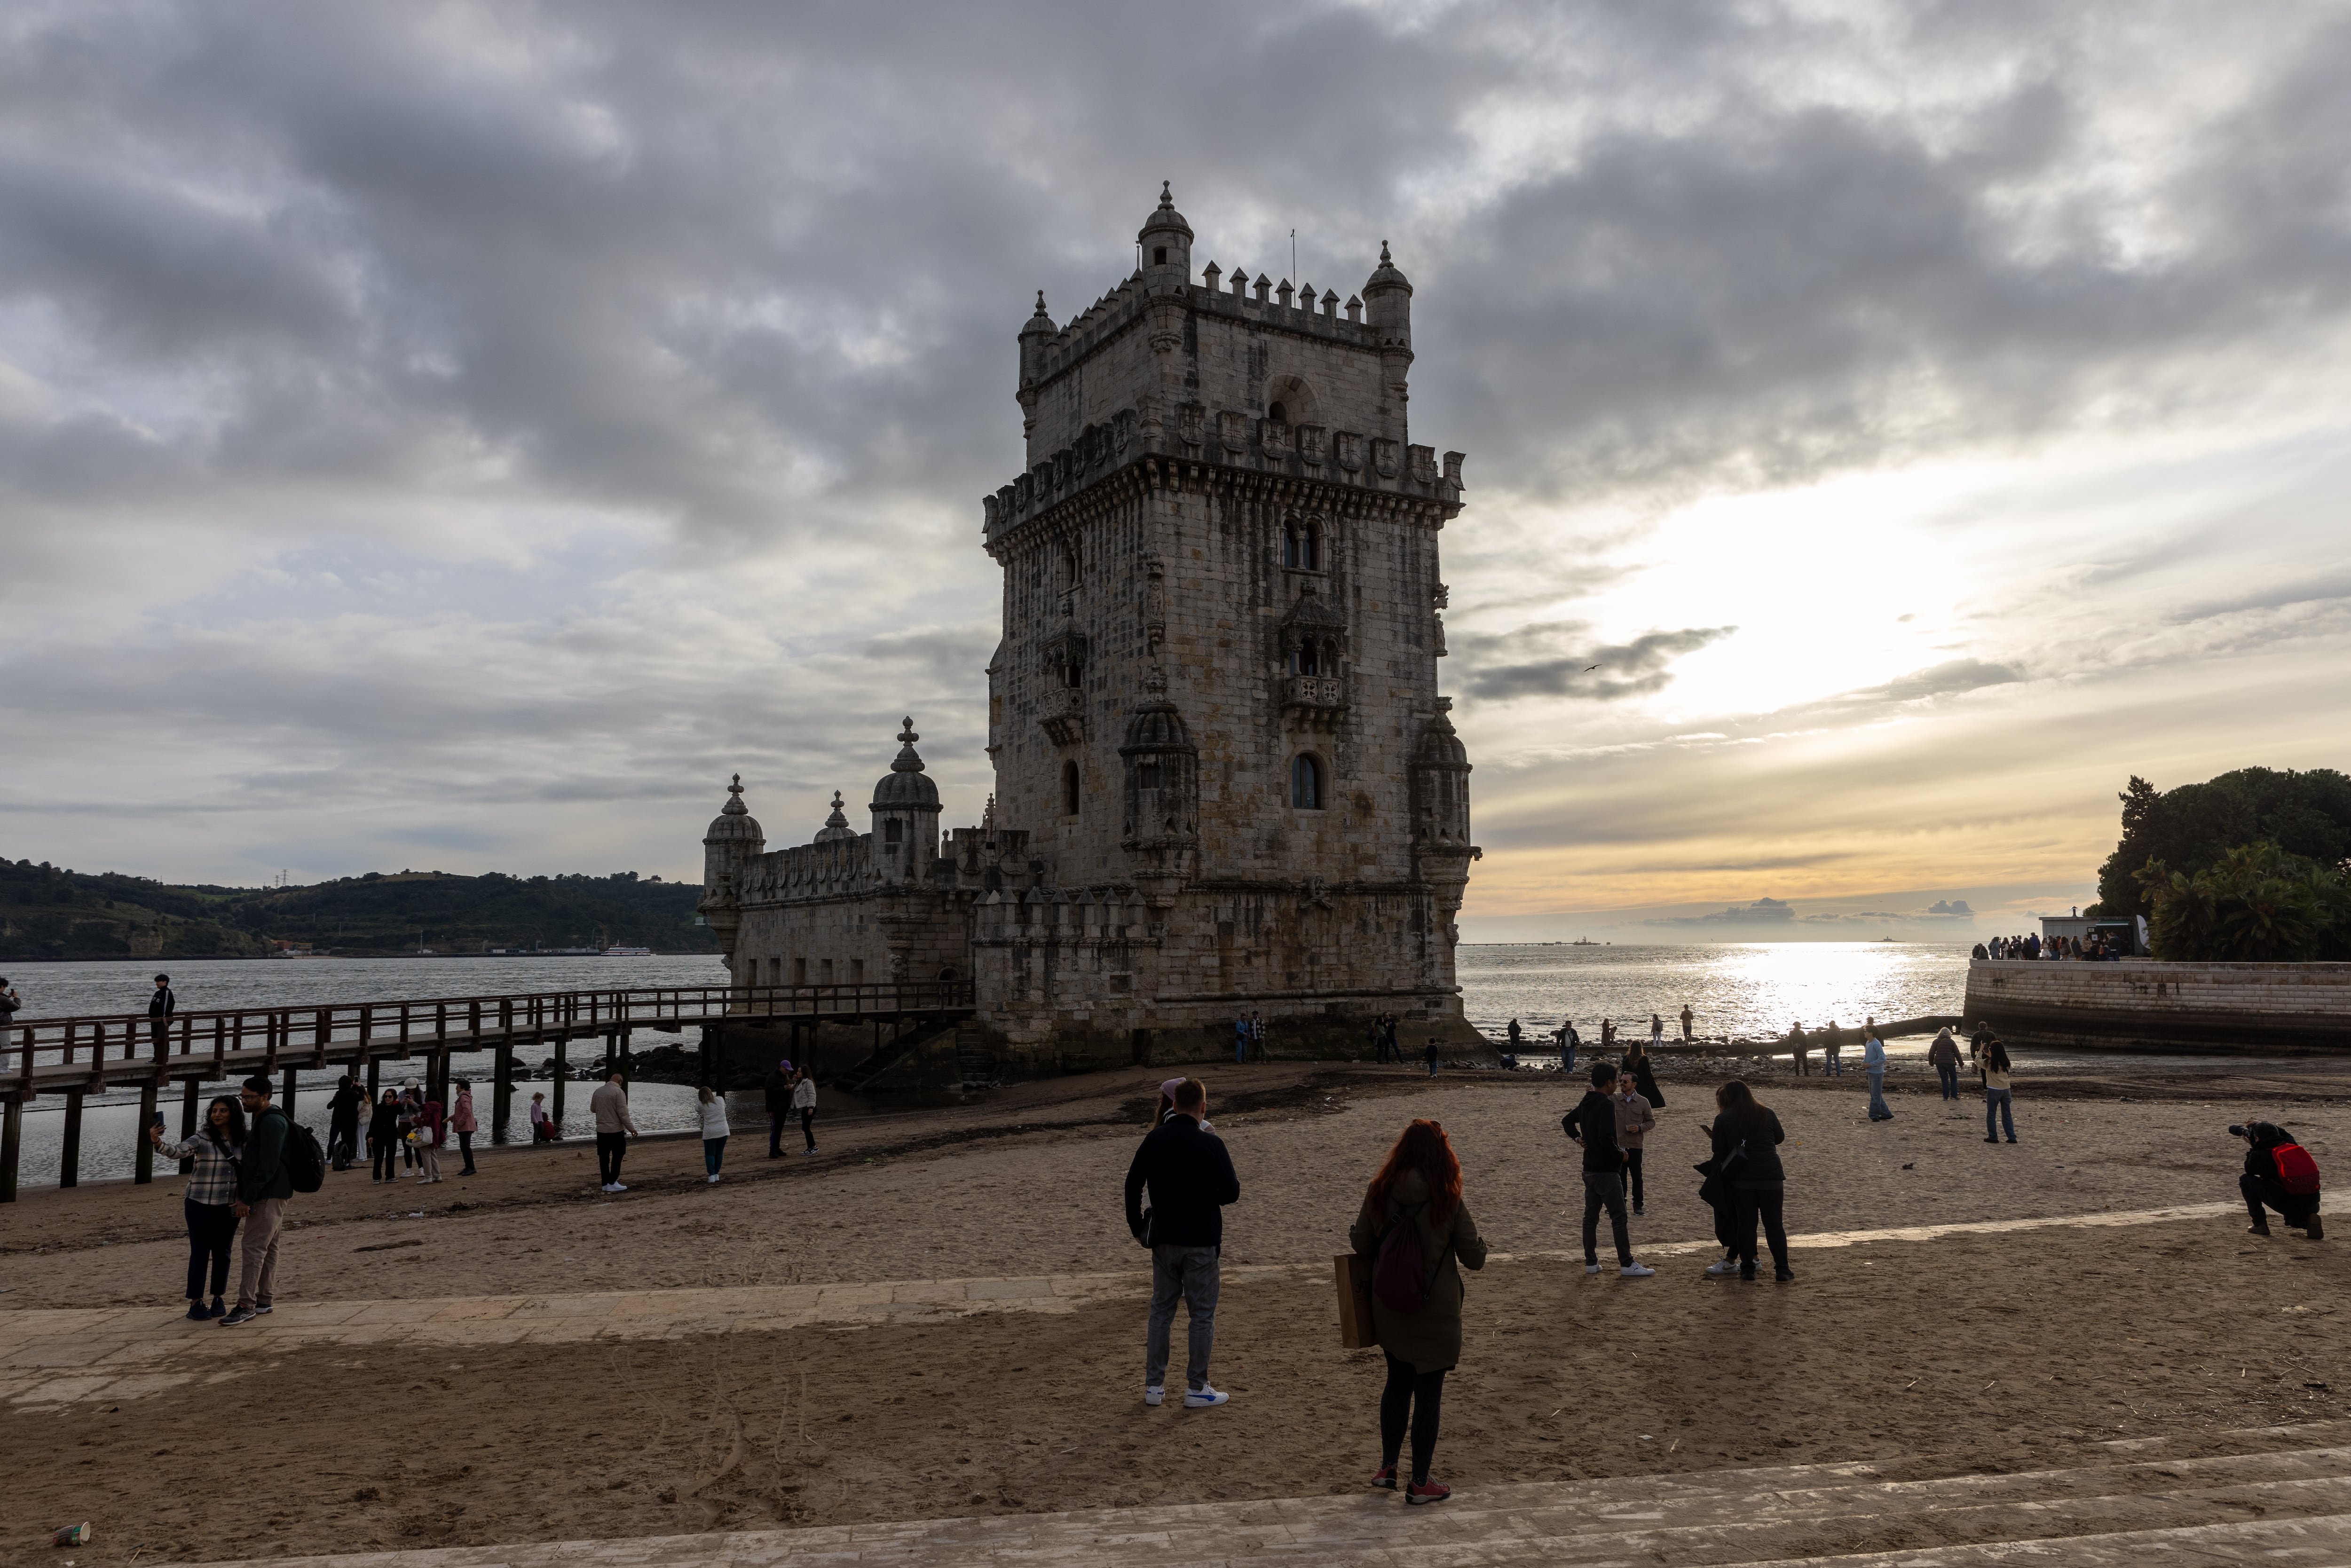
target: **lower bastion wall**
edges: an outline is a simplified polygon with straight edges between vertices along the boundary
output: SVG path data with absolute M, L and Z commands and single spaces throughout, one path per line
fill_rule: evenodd
M 2050 1048 L 2263 1054 L 2351 1052 L 2351 964 L 2174 963 L 2146 960 L 2098 963 L 2034 960 L 1978 960 L 1970 965 L 1964 1012 L 1970 1021 L 1987 1020 L 2011 1043 Z

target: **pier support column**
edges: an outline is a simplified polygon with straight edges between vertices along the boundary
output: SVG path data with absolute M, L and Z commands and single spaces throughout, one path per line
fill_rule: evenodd
M 550 1117 L 556 1136 L 560 1137 L 564 1134 L 565 1097 L 568 1082 L 568 1037 L 559 1037 L 554 1043 L 555 1073 L 552 1082 Z
M 289 1065 L 283 1069 L 283 1083 L 280 1103 L 280 1106 L 290 1121 L 295 1115 L 298 1083 L 296 1067 Z
M 66 1104 L 63 1124 L 59 1184 L 61 1187 L 77 1187 L 83 1095 L 83 1090 L 72 1089 L 66 1092 Z
M 0 1203 L 16 1202 L 22 1138 L 22 1101 L 12 1093 L 0 1109 Z
M 502 1145 L 508 1140 L 513 1086 L 514 1051 L 510 1040 L 497 1046 L 494 1060 L 493 1115 L 492 1142 Z
M 152 1081 L 142 1086 L 141 1093 L 139 1124 L 135 1145 L 134 1185 L 150 1185 L 153 1178 L 153 1144 L 149 1134 L 150 1129 L 159 1118 L 158 1104 L 158 1086 Z
M 199 1125 L 200 1080 L 191 1076 L 184 1083 L 180 1141 L 184 1142 L 194 1135 Z M 178 1161 L 178 1173 L 183 1176 L 192 1174 L 194 1163 L 193 1155 Z

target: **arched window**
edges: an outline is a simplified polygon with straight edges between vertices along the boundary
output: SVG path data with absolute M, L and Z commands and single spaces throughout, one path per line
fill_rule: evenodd
M 1299 565 L 1307 570 L 1319 570 L 1322 567 L 1320 533 L 1310 521 L 1302 527 L 1300 532 L 1301 542 Z
M 1167 246 L 1155 246 L 1154 250 L 1154 265 L 1158 266 L 1165 266 L 1167 262 Z
M 1065 590 L 1078 587 L 1080 573 L 1080 561 L 1078 553 L 1074 546 L 1064 548 L 1061 553 L 1061 585 Z
M 1269 417 L 1276 423 L 1288 423 L 1288 416 L 1285 403 L 1280 401 L 1274 401 L 1269 405 Z
M 1079 765 L 1073 760 L 1065 762 L 1062 768 L 1062 808 L 1064 816 L 1075 816 L 1080 813 L 1081 778 Z
M 1294 809 L 1322 810 L 1322 769 L 1319 760 L 1312 756 L 1301 754 L 1294 758 L 1291 770 L 1291 803 Z
M 1319 673 L 1334 675 L 1340 673 L 1337 643 L 1325 642 L 1321 650 Z
M 1290 651 L 1290 674 L 1312 675 L 1320 673 L 1316 645 L 1310 641 L 1303 641 Z
M 1301 533 L 1294 519 L 1286 520 L 1284 528 L 1282 561 L 1285 568 L 1296 568 L 1301 565 Z

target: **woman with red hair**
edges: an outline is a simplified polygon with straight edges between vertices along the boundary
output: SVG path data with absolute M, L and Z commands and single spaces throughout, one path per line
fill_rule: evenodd
M 1444 1501 L 1451 1490 L 1429 1479 L 1430 1462 L 1437 1434 L 1443 1378 L 1458 1363 L 1461 1347 L 1464 1288 L 1458 1266 L 1481 1269 L 1489 1251 L 1462 1200 L 1461 1167 L 1440 1123 L 1417 1118 L 1405 1129 L 1370 1185 L 1349 1238 L 1355 1254 L 1374 1259 L 1373 1322 L 1388 1373 L 1380 1405 L 1383 1466 L 1372 1481 L 1375 1488 L 1397 1489 L 1397 1462 L 1409 1420 L 1413 1464 L 1405 1501 L 1415 1505 Z

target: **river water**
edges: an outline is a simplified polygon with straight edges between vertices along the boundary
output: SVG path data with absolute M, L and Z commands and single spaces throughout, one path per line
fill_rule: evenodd
M 1687 946 L 1499 945 L 1462 947 L 1458 965 L 1468 1021 L 1497 1040 L 1513 1017 L 1535 1038 L 1572 1018 L 1588 1045 L 1597 1040 L 1603 1016 L 1639 1034 L 1654 1011 L 1677 1037 L 1680 1008 L 1687 1003 L 1700 1038 L 1775 1039 L 1798 1020 L 1810 1030 L 1833 1019 L 1843 1025 L 1960 1011 L 1969 949 L 1960 945 L 1755 943 Z M 174 961 L 171 970 L 180 1007 L 195 1009 L 506 995 L 534 991 L 726 984 L 726 973 L 716 956 L 337 958 Z M 7 972 L 26 1003 L 19 1018 L 143 1012 L 153 966 L 111 961 L 16 965 Z M 138 1134 L 136 1090 L 120 1090 L 85 1100 L 80 1176 L 84 1182 L 129 1177 Z M 63 1100 L 53 1095 L 26 1107 L 20 1182 L 27 1186 L 56 1185 L 61 1149 Z M 630 1086 L 632 1115 L 645 1132 L 684 1131 L 697 1125 L 692 1088 L 643 1082 Z M 340 1069 L 298 1072 L 296 1113 L 325 1140 L 328 1096 Z M 765 1124 L 758 1094 L 730 1096 L 730 1118 L 746 1133 Z M 486 1084 L 490 1053 L 455 1057 L 452 1075 Z M 583 1125 L 587 1084 L 567 1091 L 569 1131 Z M 175 1095 L 166 1106 L 167 1126 L 176 1138 L 180 1114 Z M 516 1127 L 522 1132 L 529 1088 L 517 1091 Z M 477 1113 L 487 1126 L 489 1093 L 477 1092 Z M 1924 1050 L 1917 1040 L 1889 1043 L 1896 1053 Z

